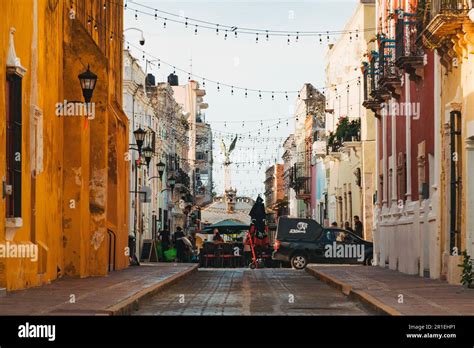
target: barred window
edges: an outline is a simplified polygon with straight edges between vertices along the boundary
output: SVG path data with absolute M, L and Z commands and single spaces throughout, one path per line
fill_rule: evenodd
M 21 174 L 22 155 L 21 151 L 22 141 L 22 78 L 15 74 L 7 74 L 6 99 L 6 166 L 7 170 L 6 177 L 6 184 L 9 190 L 6 200 L 6 218 L 21 217 L 21 209 L 22 205 L 21 198 L 22 189 Z

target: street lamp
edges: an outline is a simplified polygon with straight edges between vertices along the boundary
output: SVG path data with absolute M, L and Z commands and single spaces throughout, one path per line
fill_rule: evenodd
M 161 180 L 166 167 L 166 165 L 162 162 L 161 161 L 157 164 L 157 168 L 160 179 Z
M 84 99 L 86 103 L 89 103 L 92 97 L 96 84 L 98 78 L 97 75 L 90 71 L 90 68 L 88 64 L 87 70 L 84 72 L 78 75 L 80 82 Z
M 144 32 L 140 29 L 136 28 L 128 28 L 123 31 L 125 32 L 131 30 L 139 31 L 141 34 L 141 35 L 139 42 L 141 46 L 142 44 L 142 47 L 145 43 L 145 39 L 143 33 Z
M 139 128 L 133 132 L 135 137 L 137 148 L 138 146 L 138 152 L 141 154 L 143 143 L 146 135 L 146 131 L 141 128 Z
M 176 183 L 176 180 L 173 176 L 168 179 L 168 183 L 171 189 L 171 191 L 173 191 Z
M 149 146 L 147 146 L 141 150 L 145 158 L 147 166 L 147 168 L 149 168 L 149 164 L 154 153 L 153 149 Z

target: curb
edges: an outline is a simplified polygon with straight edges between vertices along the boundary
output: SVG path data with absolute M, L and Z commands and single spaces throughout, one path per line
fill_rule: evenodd
M 382 302 L 373 296 L 364 291 L 360 290 L 354 290 L 351 285 L 345 283 L 334 277 L 312 268 L 307 267 L 305 270 L 316 278 L 341 291 L 345 295 L 352 299 L 356 300 L 376 311 L 376 312 L 384 315 L 395 316 L 400 316 L 403 314 L 393 308 L 387 305 Z
M 199 265 L 197 264 L 184 271 L 176 274 L 150 287 L 144 289 L 138 292 L 126 299 L 114 305 L 107 307 L 106 310 L 109 314 L 109 315 L 116 316 L 130 315 L 135 309 L 138 309 L 140 301 L 150 297 L 181 280 L 191 274 L 197 271 Z

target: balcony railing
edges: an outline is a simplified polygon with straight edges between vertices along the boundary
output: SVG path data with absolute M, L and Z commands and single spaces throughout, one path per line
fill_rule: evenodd
M 371 111 L 376 112 L 381 108 L 381 104 L 383 101 L 376 96 L 378 70 L 378 53 L 373 51 L 371 55 L 370 61 L 363 64 L 363 77 L 364 93 L 364 97 L 363 106 L 368 109 L 373 110 Z
M 397 89 L 401 86 L 400 72 L 395 64 L 395 58 L 396 40 L 383 37 L 380 39 L 378 60 L 379 62 L 378 73 L 378 85 L 376 89 L 378 92 L 380 98 L 384 100 L 391 97 L 398 97 L 399 93 Z
M 296 194 L 296 198 L 304 200 L 311 198 L 311 178 L 309 170 L 305 163 L 296 163 L 293 167 L 291 171 L 291 182 L 290 186 L 294 189 Z
M 473 7 L 473 0 L 431 0 L 431 18 L 435 18 L 437 15 L 441 15 L 454 14 L 452 15 L 467 14 Z
M 396 56 L 395 63 L 397 67 L 405 70 L 411 77 L 416 79 L 421 77 L 421 72 L 416 70 L 424 67 L 424 51 L 419 43 L 418 38 L 423 29 L 422 21 L 417 19 L 416 14 L 405 13 L 401 10 L 398 13 L 398 18 L 396 24 L 396 50 L 395 48 Z
M 431 49 L 439 48 L 446 43 L 450 44 L 451 38 L 456 36 L 461 30 L 465 23 L 470 23 L 468 16 L 469 11 L 474 8 L 474 0 L 432 0 L 431 2 L 429 16 L 430 21 L 427 24 L 423 34 L 423 44 L 427 47 Z

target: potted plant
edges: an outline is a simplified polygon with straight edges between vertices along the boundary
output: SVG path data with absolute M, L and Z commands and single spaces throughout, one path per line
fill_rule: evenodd
M 474 278 L 473 273 L 473 266 L 471 257 L 468 255 L 467 251 L 463 251 L 462 255 L 463 257 L 463 263 L 457 266 L 462 267 L 461 284 L 466 288 L 474 288 L 473 283 Z

